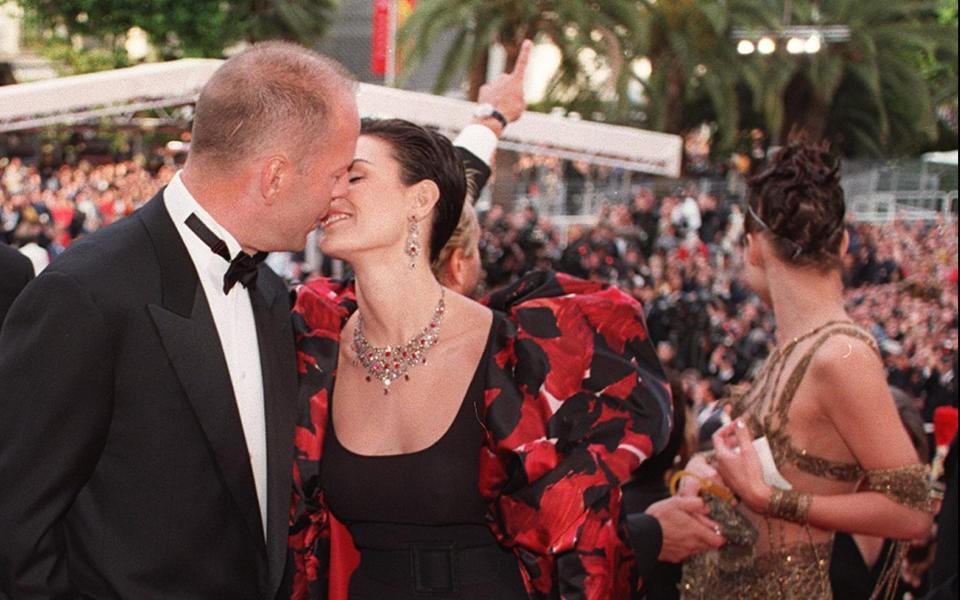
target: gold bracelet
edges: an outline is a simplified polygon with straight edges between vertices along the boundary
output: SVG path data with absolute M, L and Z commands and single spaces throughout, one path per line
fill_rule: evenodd
M 809 493 L 790 490 L 782 490 L 774 487 L 771 493 L 766 514 L 771 517 L 796 523 L 803 524 L 807 522 L 807 517 L 813 496 Z

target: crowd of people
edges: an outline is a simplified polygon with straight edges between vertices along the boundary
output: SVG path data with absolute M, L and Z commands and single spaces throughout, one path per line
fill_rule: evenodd
M 133 212 L 153 196 L 174 175 L 175 167 L 171 164 L 151 171 L 135 160 L 95 165 L 83 160 L 76 164 L 42 168 L 18 158 L 2 157 L 0 161 L 0 188 L 3 194 L 0 209 L 0 240 L 19 247 L 33 262 L 35 272 L 39 272 L 80 236 L 91 233 Z
M 645 304 L 651 335 L 666 366 L 684 374 L 695 403 L 709 406 L 727 392 L 726 387 L 748 381 L 766 356 L 773 339 L 774 323 L 770 314 L 737 276 L 742 270 L 743 208 L 737 198 L 720 198 L 688 187 L 658 199 L 648 188 L 638 188 L 631 203 L 601 205 L 594 226 L 574 225 L 564 232 L 531 204 L 511 212 L 499 204 L 480 214 L 482 230 L 480 244 L 484 291 L 505 286 L 532 269 L 547 268 L 585 278 L 617 284 Z M 848 308 L 859 324 L 873 333 L 881 345 L 891 384 L 904 389 L 920 402 L 927 423 L 936 407 L 955 403 L 958 347 L 957 222 L 896 220 L 882 223 L 849 223 L 851 241 L 843 271 Z M 169 181 L 177 167 L 172 163 L 151 169 L 134 160 L 96 165 L 84 162 L 42 170 L 18 158 L 1 159 L 0 239 L 20 248 L 33 262 L 37 273 L 76 239 L 135 211 Z M 277 256 L 275 266 L 289 279 L 307 279 L 312 267 L 301 256 Z
M 481 248 L 487 286 L 497 288 L 533 268 L 548 267 L 586 278 L 615 283 L 642 301 L 647 311 L 648 325 L 665 364 L 689 375 L 696 397 L 709 404 L 728 386 L 751 380 L 773 341 L 774 323 L 770 314 L 737 276 L 744 270 L 740 248 L 744 218 L 740 202 L 703 193 L 670 195 L 659 199 L 646 189 L 638 190 L 631 206 L 620 204 L 604 206 L 594 227 L 576 226 L 564 233 L 530 206 L 511 213 L 496 205 L 482 217 Z M 848 308 L 859 324 L 873 333 L 879 341 L 892 384 L 905 389 L 922 402 L 928 423 L 936 406 L 956 404 L 957 344 L 957 223 L 896 220 L 882 223 L 848 223 L 851 242 L 843 270 Z

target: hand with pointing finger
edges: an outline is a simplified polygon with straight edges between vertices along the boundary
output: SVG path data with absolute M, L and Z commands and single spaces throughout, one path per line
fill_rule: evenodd
M 526 108 L 526 102 L 523 95 L 523 83 L 531 49 L 533 45 L 531 40 L 525 40 L 522 44 L 513 70 L 502 74 L 492 81 L 481 86 L 478 96 L 478 103 L 483 104 L 489 104 L 502 114 L 508 122 L 513 122 L 520 118 Z M 490 127 L 499 135 L 502 126 L 493 119 L 484 119 L 483 124 L 488 125 L 497 124 Z

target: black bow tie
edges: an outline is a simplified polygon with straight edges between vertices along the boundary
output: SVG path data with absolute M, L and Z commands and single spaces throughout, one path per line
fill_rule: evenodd
M 226 243 L 210 230 L 195 214 L 191 214 L 184 223 L 215 253 L 230 263 L 224 278 L 223 292 L 227 295 L 234 285 L 238 282 L 248 289 L 255 291 L 259 265 L 267 256 L 268 252 L 259 252 L 252 256 L 242 251 L 231 260 Z

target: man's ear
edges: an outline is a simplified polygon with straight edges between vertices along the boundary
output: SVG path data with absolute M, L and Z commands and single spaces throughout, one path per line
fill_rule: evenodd
M 465 250 L 461 247 L 457 245 L 450 253 L 445 271 L 448 282 L 447 286 L 457 290 L 463 290 L 464 288 L 466 271 L 465 266 L 466 262 L 465 257 Z
M 293 166 L 283 155 L 277 155 L 269 157 L 264 164 L 260 174 L 260 193 L 266 205 L 271 205 L 276 202 L 282 189 L 290 175 Z

